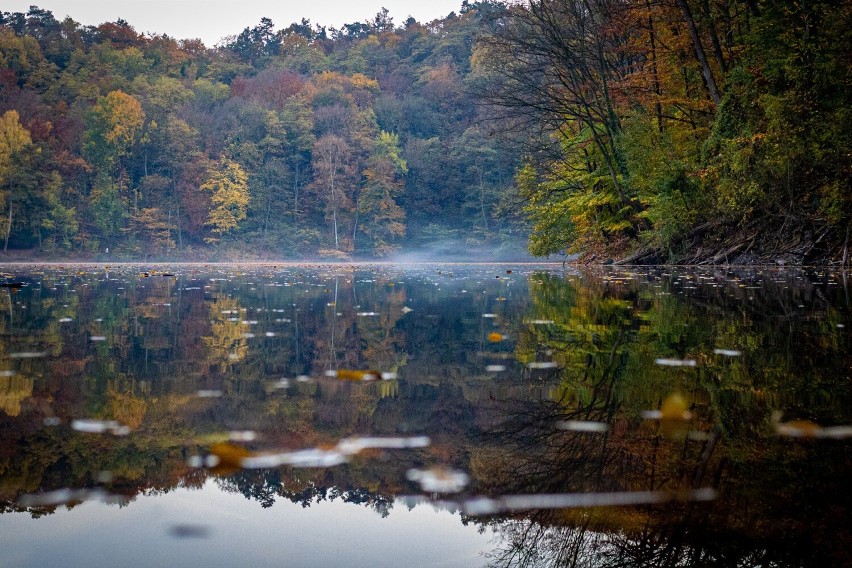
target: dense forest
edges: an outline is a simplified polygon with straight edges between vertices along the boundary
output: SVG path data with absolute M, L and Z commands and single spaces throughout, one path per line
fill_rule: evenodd
M 524 248 L 526 236 L 512 197 L 518 155 L 487 130 L 470 94 L 471 54 L 476 36 L 486 29 L 485 16 L 499 8 L 496 4 L 465 5 L 459 13 L 424 25 L 410 19 L 398 27 L 385 9 L 368 22 L 327 29 L 304 20 L 277 32 L 268 18 L 210 49 L 198 41 L 141 35 L 125 20 L 89 28 L 34 7 L 27 13 L 2 13 L 0 32 L 0 187 L 4 249 L 32 249 L 59 254 L 96 254 L 132 258 L 247 258 L 383 256 L 402 247 L 420 249 L 427 244 L 454 253 L 459 245 L 496 252 Z
M 125 258 L 191 258 L 374 257 L 431 246 L 441 255 L 466 250 L 506 256 L 527 240 L 534 255 L 579 252 L 592 261 L 616 257 L 635 262 L 753 263 L 768 258 L 794 264 L 830 260 L 846 263 L 852 212 L 850 123 L 852 3 L 823 0 L 796 2 L 770 0 L 535 0 L 527 2 L 463 2 L 458 13 L 424 24 L 409 18 L 399 26 L 385 9 L 368 20 L 330 29 L 304 20 L 277 31 L 268 18 L 209 49 L 199 41 L 140 34 L 125 20 L 88 27 L 33 7 L 26 13 L 0 13 L 0 221 L 4 250 L 25 250 L 58 256 L 110 255 Z
M 828 1 L 713 0 L 535 0 L 509 9 L 506 26 L 483 38 L 474 56 L 490 79 L 480 93 L 502 116 L 515 121 L 526 135 L 527 150 L 517 180 L 532 222 L 531 250 L 539 255 L 563 250 L 567 244 L 578 251 L 609 256 L 635 250 L 628 262 L 752 263 L 769 257 L 779 262 L 799 263 L 834 258 L 846 262 L 852 202 L 848 184 L 852 170 L 850 135 L 850 59 L 852 3 Z

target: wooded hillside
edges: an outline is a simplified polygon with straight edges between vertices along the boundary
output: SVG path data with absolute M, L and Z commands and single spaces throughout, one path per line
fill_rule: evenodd
M 506 24 L 482 41 L 474 56 L 488 72 L 479 95 L 526 134 L 529 147 L 518 179 L 533 225 L 531 250 L 542 255 L 569 248 L 604 258 L 639 249 L 628 260 L 636 262 L 749 263 L 767 260 L 797 263 L 834 259 L 846 262 L 852 207 L 852 147 L 850 143 L 852 6 L 849 1 L 731 0 L 536 0 L 514 4 L 503 17 Z
M 105 254 L 127 258 L 267 258 L 323 256 L 331 258 L 384 256 L 401 248 L 445 247 L 444 252 L 459 253 L 459 247 L 492 251 L 524 250 L 526 236 L 518 212 L 513 210 L 514 178 L 519 160 L 481 120 L 468 88 L 474 39 L 488 28 L 486 17 L 500 6 L 487 3 L 464 4 L 459 13 L 423 25 L 411 19 L 398 26 L 385 9 L 371 20 L 330 30 L 304 20 L 277 31 L 268 18 L 210 49 L 198 41 L 140 34 L 125 20 L 88 27 L 34 7 L 26 13 L 2 13 L 0 29 L 0 227 L 5 249 L 32 249 L 56 255 Z
M 34 7 L 27 14 L 2 13 L 0 23 L 0 233 L 5 248 L 68 256 L 101 254 L 108 248 L 122 258 L 383 257 L 396 251 L 432 248 L 438 256 L 478 250 L 500 257 L 528 246 L 535 255 L 582 253 L 590 260 L 620 258 L 635 262 L 750 263 L 771 260 L 788 263 L 848 262 L 852 167 L 850 79 L 852 3 L 823 0 L 534 0 L 522 2 L 463 2 L 458 13 L 424 24 L 410 19 L 396 24 L 385 9 L 368 20 L 333 29 L 302 21 L 278 30 L 268 18 L 209 49 L 199 41 L 142 35 L 124 20 L 89 28 Z

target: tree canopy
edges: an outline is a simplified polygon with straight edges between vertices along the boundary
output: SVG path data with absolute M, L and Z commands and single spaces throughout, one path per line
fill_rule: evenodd
M 464 246 L 493 250 L 524 249 L 523 221 L 508 205 L 515 197 L 514 173 L 519 154 L 498 137 L 470 139 L 469 130 L 484 120 L 469 90 L 472 47 L 500 3 L 465 4 L 462 13 L 424 24 L 411 20 L 398 27 L 385 9 L 371 18 L 335 29 L 300 21 L 279 30 L 268 17 L 210 49 L 198 41 L 138 33 L 126 20 L 85 27 L 72 20 L 57 21 L 50 12 L 33 7 L 26 13 L 0 13 L 0 112 L 14 112 L 38 156 L 39 175 L 52 179 L 50 205 L 8 216 L 8 247 L 69 255 L 109 254 L 122 257 L 309 257 L 321 253 L 336 256 L 375 257 L 427 244 L 437 233 Z M 38 191 L 34 182 L 19 187 L 20 200 Z M 477 194 L 477 217 L 470 216 L 472 192 Z M 478 156 L 491 155 L 486 166 Z
M 532 0 L 525 2 L 463 2 L 458 12 L 424 24 L 411 18 L 398 26 L 387 10 L 336 30 L 303 19 L 279 30 L 268 17 L 210 49 L 199 41 L 140 34 L 125 20 L 87 27 L 33 6 L 27 13 L 0 13 L 0 112 L 30 135 L 25 149 L 2 158 L 6 247 L 85 256 L 109 248 L 119 256 L 226 257 L 374 257 L 425 246 L 452 243 L 451 249 L 503 253 L 528 247 L 536 255 L 579 251 L 594 259 L 628 256 L 633 262 L 752 262 L 772 256 L 796 263 L 847 258 L 852 210 L 848 181 L 852 165 L 849 124 L 852 11 L 848 3 L 702 0 Z M 210 187 L 211 173 L 228 163 L 244 175 L 237 202 Z M 156 232 L 158 245 L 146 246 Z

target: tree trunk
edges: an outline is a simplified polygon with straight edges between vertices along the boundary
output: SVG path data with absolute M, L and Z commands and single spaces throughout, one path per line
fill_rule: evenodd
M 334 185 L 334 180 L 336 169 L 337 157 L 335 156 L 332 162 L 332 167 L 330 177 L 330 188 L 332 201 L 333 219 L 333 224 L 335 244 L 335 249 L 339 249 L 338 227 L 337 218 L 337 212 L 336 197 Z
M 176 209 L 177 229 L 178 241 L 178 245 L 179 249 L 183 249 L 182 242 L 181 220 L 180 213 L 180 203 L 178 202 Z
M 678 5 L 681 9 L 684 19 L 689 31 L 695 51 L 696 56 L 699 63 L 711 98 L 717 106 L 721 103 L 721 99 L 717 85 L 711 69 L 708 62 L 692 13 L 687 0 L 677 0 Z
M 661 88 L 658 70 L 656 52 L 656 42 L 653 17 L 650 12 L 651 8 L 650 4 L 650 0 L 646 0 L 646 6 L 649 10 L 648 21 L 650 44 L 650 55 L 652 75 L 653 79 L 654 91 L 656 99 L 654 104 L 658 130 L 661 134 L 663 131 L 662 106 L 660 101 L 661 95 Z
M 725 60 L 715 23 L 712 14 L 709 2 L 709 0 L 702 0 L 702 6 L 707 23 L 714 55 L 723 73 L 727 72 L 728 68 L 727 62 Z
M 263 234 L 264 239 L 268 238 L 267 237 L 269 220 L 271 207 L 271 200 L 270 196 L 267 196 L 266 210 L 265 217 L 264 225 Z
M 486 232 L 488 231 L 488 225 L 487 218 L 485 210 L 484 189 L 483 178 L 483 168 L 479 168 L 479 188 L 480 206 L 481 214 L 483 222 L 483 226 Z
M 299 185 L 299 166 L 296 162 L 294 169 L 294 204 L 293 213 L 295 219 L 298 215 Z
M 355 194 L 354 211 L 354 221 L 352 235 L 352 252 L 355 253 L 355 249 L 356 235 L 358 226 L 359 218 L 358 193 L 356 190 Z
M 8 221 L 6 229 L 5 239 L 4 246 L 4 252 L 8 251 L 7 250 L 11 230 L 12 222 L 12 206 L 11 193 L 10 191 L 9 202 Z

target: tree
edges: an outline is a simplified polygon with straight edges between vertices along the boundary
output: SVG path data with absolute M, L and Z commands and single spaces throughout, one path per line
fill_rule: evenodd
M 534 190 L 552 194 L 556 200 L 581 191 L 596 200 L 604 200 L 614 217 L 609 230 L 636 233 L 642 222 L 638 215 L 644 208 L 631 188 L 621 143 L 622 119 L 616 104 L 616 86 L 637 63 L 626 47 L 634 32 L 615 26 L 621 5 L 613 0 L 536 0 L 509 9 L 506 25 L 484 40 L 474 59 L 482 71 L 478 91 L 498 117 L 512 121 L 527 132 L 537 132 L 528 155 L 530 163 L 564 182 L 557 186 L 540 185 Z
M 0 191 L 8 213 L 5 225 L 4 251 L 7 250 L 13 219 L 13 203 L 18 189 L 17 182 L 20 175 L 23 171 L 22 164 L 24 152 L 32 146 L 32 140 L 29 131 L 21 125 L 19 114 L 13 110 L 9 110 L 0 117 Z
M 62 179 L 58 172 L 52 171 L 43 185 L 43 193 L 44 201 L 40 215 L 35 221 L 39 224 L 36 228 L 41 246 L 46 250 L 65 249 L 70 248 L 71 238 L 75 236 L 79 228 L 75 207 L 67 207 L 61 201 Z M 48 231 L 44 239 L 42 235 L 43 230 Z
M 405 160 L 401 158 L 398 135 L 381 131 L 364 172 L 365 183 L 360 193 L 357 205 L 357 213 L 354 231 L 359 229 L 368 236 L 372 252 L 382 257 L 396 249 L 395 244 L 405 234 L 405 211 L 396 203 L 396 198 L 402 190 L 402 178 L 408 171 Z M 359 217 L 363 219 L 360 227 L 357 226 Z
M 315 176 L 315 186 L 324 204 L 326 217 L 330 217 L 335 249 L 341 251 L 341 236 L 339 228 L 339 211 L 352 209 L 352 201 L 347 192 L 341 187 L 341 183 L 346 183 L 347 176 L 350 172 L 349 161 L 351 154 L 351 149 L 348 143 L 342 138 L 333 134 L 327 134 L 318 139 L 314 147 L 313 158 L 314 158 L 313 169 Z
M 99 98 L 87 116 L 87 129 L 84 135 L 84 154 L 95 167 L 95 185 L 90 196 L 90 200 L 96 224 L 108 241 L 112 241 L 123 227 L 127 215 L 128 201 L 127 189 L 130 185 L 125 165 L 125 159 L 140 136 L 145 119 L 145 114 L 138 100 L 119 89 Z M 137 211 L 138 196 L 134 190 L 133 213 Z
M 208 172 L 208 179 L 201 185 L 200 190 L 212 192 L 212 201 L 213 207 L 208 216 L 207 224 L 216 236 L 206 238 L 205 242 L 212 243 L 218 242 L 221 236 L 238 228 L 239 222 L 245 219 L 249 200 L 248 181 L 247 176 L 240 165 L 222 156 L 215 169 Z
M 87 156 L 96 166 L 109 170 L 118 169 L 120 174 L 122 158 L 126 157 L 141 131 L 145 118 L 145 114 L 138 100 L 120 90 L 116 90 L 99 99 L 87 116 L 87 130 L 84 137 L 84 151 Z
M 175 247 L 175 242 L 171 235 L 171 225 L 167 217 L 161 209 L 156 207 L 141 209 L 132 216 L 134 235 L 140 239 L 145 254 L 162 254 Z

